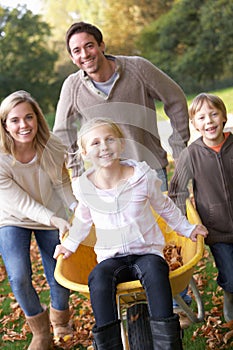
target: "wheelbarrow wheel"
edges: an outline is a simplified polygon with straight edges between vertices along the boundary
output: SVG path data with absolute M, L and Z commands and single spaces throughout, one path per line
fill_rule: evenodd
M 127 309 L 127 322 L 128 336 L 129 346 L 131 350 L 148 350 L 153 349 L 153 343 L 151 330 L 150 326 L 148 308 L 146 303 L 137 303 Z

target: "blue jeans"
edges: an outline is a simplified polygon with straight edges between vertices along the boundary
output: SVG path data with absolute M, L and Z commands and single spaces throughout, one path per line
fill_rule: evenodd
M 160 180 L 162 180 L 162 183 L 161 188 L 162 192 L 166 192 L 168 190 L 167 173 L 166 168 L 162 168 L 155 171 L 157 171 L 157 174 Z M 187 304 L 188 305 L 190 305 L 192 301 L 192 298 L 187 294 L 188 292 L 188 286 L 185 290 L 180 293 L 180 294 L 183 299 Z M 174 298 L 173 301 L 173 306 L 174 308 L 178 308 L 179 306 L 176 302 Z
M 161 187 L 162 192 L 164 192 L 168 191 L 167 173 L 166 168 L 161 168 L 156 170 L 158 177 L 162 182 Z
M 131 255 L 120 257 L 107 259 L 99 263 L 92 271 L 89 276 L 88 282 L 92 307 L 97 327 L 101 327 L 118 319 L 116 299 L 116 287 L 118 283 L 139 279 L 146 293 L 148 302 L 148 308 L 150 316 L 155 320 L 157 319 L 171 317 L 173 313 L 172 296 L 169 278 L 169 269 L 165 260 L 159 256 L 152 254 L 148 254 L 144 255 Z
M 11 287 L 15 297 L 26 316 L 34 316 L 43 311 L 38 295 L 32 284 L 32 270 L 30 258 L 30 246 L 32 230 L 24 228 L 11 226 L 0 227 L 0 250 L 8 275 Z M 51 304 L 54 309 L 61 310 L 66 310 L 69 305 L 69 297 L 70 291 L 57 283 L 54 277 L 54 273 L 56 261 L 53 257 L 53 255 L 56 245 L 59 244 L 59 234 L 57 230 L 33 230 L 39 248 L 46 278 L 50 287 Z
M 224 290 L 228 292 L 233 293 L 233 244 L 223 243 L 216 243 L 212 245 L 211 244 L 210 249 L 214 258 L 218 272 L 217 282 L 223 289 Z

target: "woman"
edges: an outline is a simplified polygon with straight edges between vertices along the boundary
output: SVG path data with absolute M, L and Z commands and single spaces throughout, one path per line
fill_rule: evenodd
M 38 295 L 32 284 L 32 271 L 30 259 L 30 246 L 31 238 L 33 231 L 41 253 L 42 261 L 46 277 L 50 287 L 51 302 L 50 315 L 54 336 L 59 337 L 72 332 L 69 326 L 69 291 L 58 284 L 54 278 L 54 272 L 56 261 L 53 257 L 54 248 L 59 242 L 59 236 L 69 229 L 66 212 L 66 207 L 71 209 L 76 207 L 77 203 L 72 193 L 68 174 L 64 166 L 64 160 L 65 148 L 58 138 L 50 133 L 47 123 L 37 102 L 26 91 L 18 91 L 11 94 L 2 101 L 0 108 L 0 236 L 0 251 L 6 268 L 13 293 L 24 313 L 33 334 L 33 338 L 29 347 L 30 350 L 48 350 L 51 342 L 49 314 L 46 308 L 41 305 Z

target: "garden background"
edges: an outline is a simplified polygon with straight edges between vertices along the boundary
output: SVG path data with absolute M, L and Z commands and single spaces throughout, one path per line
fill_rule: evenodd
M 69 59 L 64 40 L 66 30 L 75 21 L 83 20 L 96 24 L 103 32 L 108 54 L 140 55 L 147 58 L 173 78 L 183 88 L 189 104 L 194 95 L 202 91 L 212 92 L 219 95 L 226 104 L 229 117 L 228 127 L 233 129 L 233 28 L 232 24 L 233 10 L 233 1 L 219 0 L 171 0 L 139 1 L 125 0 L 59 0 L 40 0 L 41 8 L 39 13 L 34 13 L 25 6 L 6 7 L 0 0 L 0 101 L 11 92 L 20 89 L 30 91 L 40 104 L 52 129 L 57 101 L 62 83 L 67 75 L 77 70 Z M 216 285 L 216 269 L 208 249 L 206 249 L 203 259 L 198 265 L 194 276 L 201 292 L 205 308 L 205 319 L 203 323 L 191 325 L 184 333 L 183 345 L 185 350 L 223 349 L 233 349 L 233 324 L 225 324 L 222 315 L 222 290 Z M 3 263 L 0 258 L 0 346 L 1 350 L 27 349 L 31 335 L 22 313 L 11 292 Z M 54 349 L 86 349 L 91 343 L 91 329 L 94 322 L 89 302 L 77 293 L 72 293 L 70 298 L 74 324 L 76 330 L 74 338 L 54 345 Z M 34 239 L 31 250 L 35 286 L 43 302 L 49 306 L 49 289 L 43 273 L 40 257 Z M 158 104 L 158 114 L 160 123 L 168 122 L 161 106 Z M 169 178 L 172 174 L 174 165 L 171 158 L 169 166 Z M 198 135 L 192 131 L 191 140 Z

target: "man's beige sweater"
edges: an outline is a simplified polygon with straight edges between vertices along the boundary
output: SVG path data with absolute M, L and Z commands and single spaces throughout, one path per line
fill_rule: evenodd
M 112 87 L 108 95 L 105 94 L 96 88 L 85 72 L 81 70 L 76 73 L 70 75 L 63 84 L 57 108 L 54 129 L 54 133 L 61 138 L 63 142 L 69 147 L 69 158 L 68 167 L 72 169 L 72 176 L 80 175 L 83 171 L 80 159 L 76 160 L 74 154 L 77 149 L 77 131 L 82 123 L 91 118 L 96 117 L 106 117 L 111 118 L 120 124 L 126 137 L 125 158 L 130 158 L 140 161 L 145 161 L 154 169 L 164 168 L 168 164 L 166 151 L 162 148 L 158 133 L 155 101 L 162 101 L 166 113 L 170 120 L 173 130 L 172 134 L 169 141 L 173 151 L 173 157 L 178 158 L 179 153 L 186 145 L 189 138 L 189 127 L 187 105 L 185 96 L 181 88 L 170 78 L 147 60 L 141 57 L 111 56 L 105 56 L 109 59 L 115 60 L 116 66 L 117 78 Z

